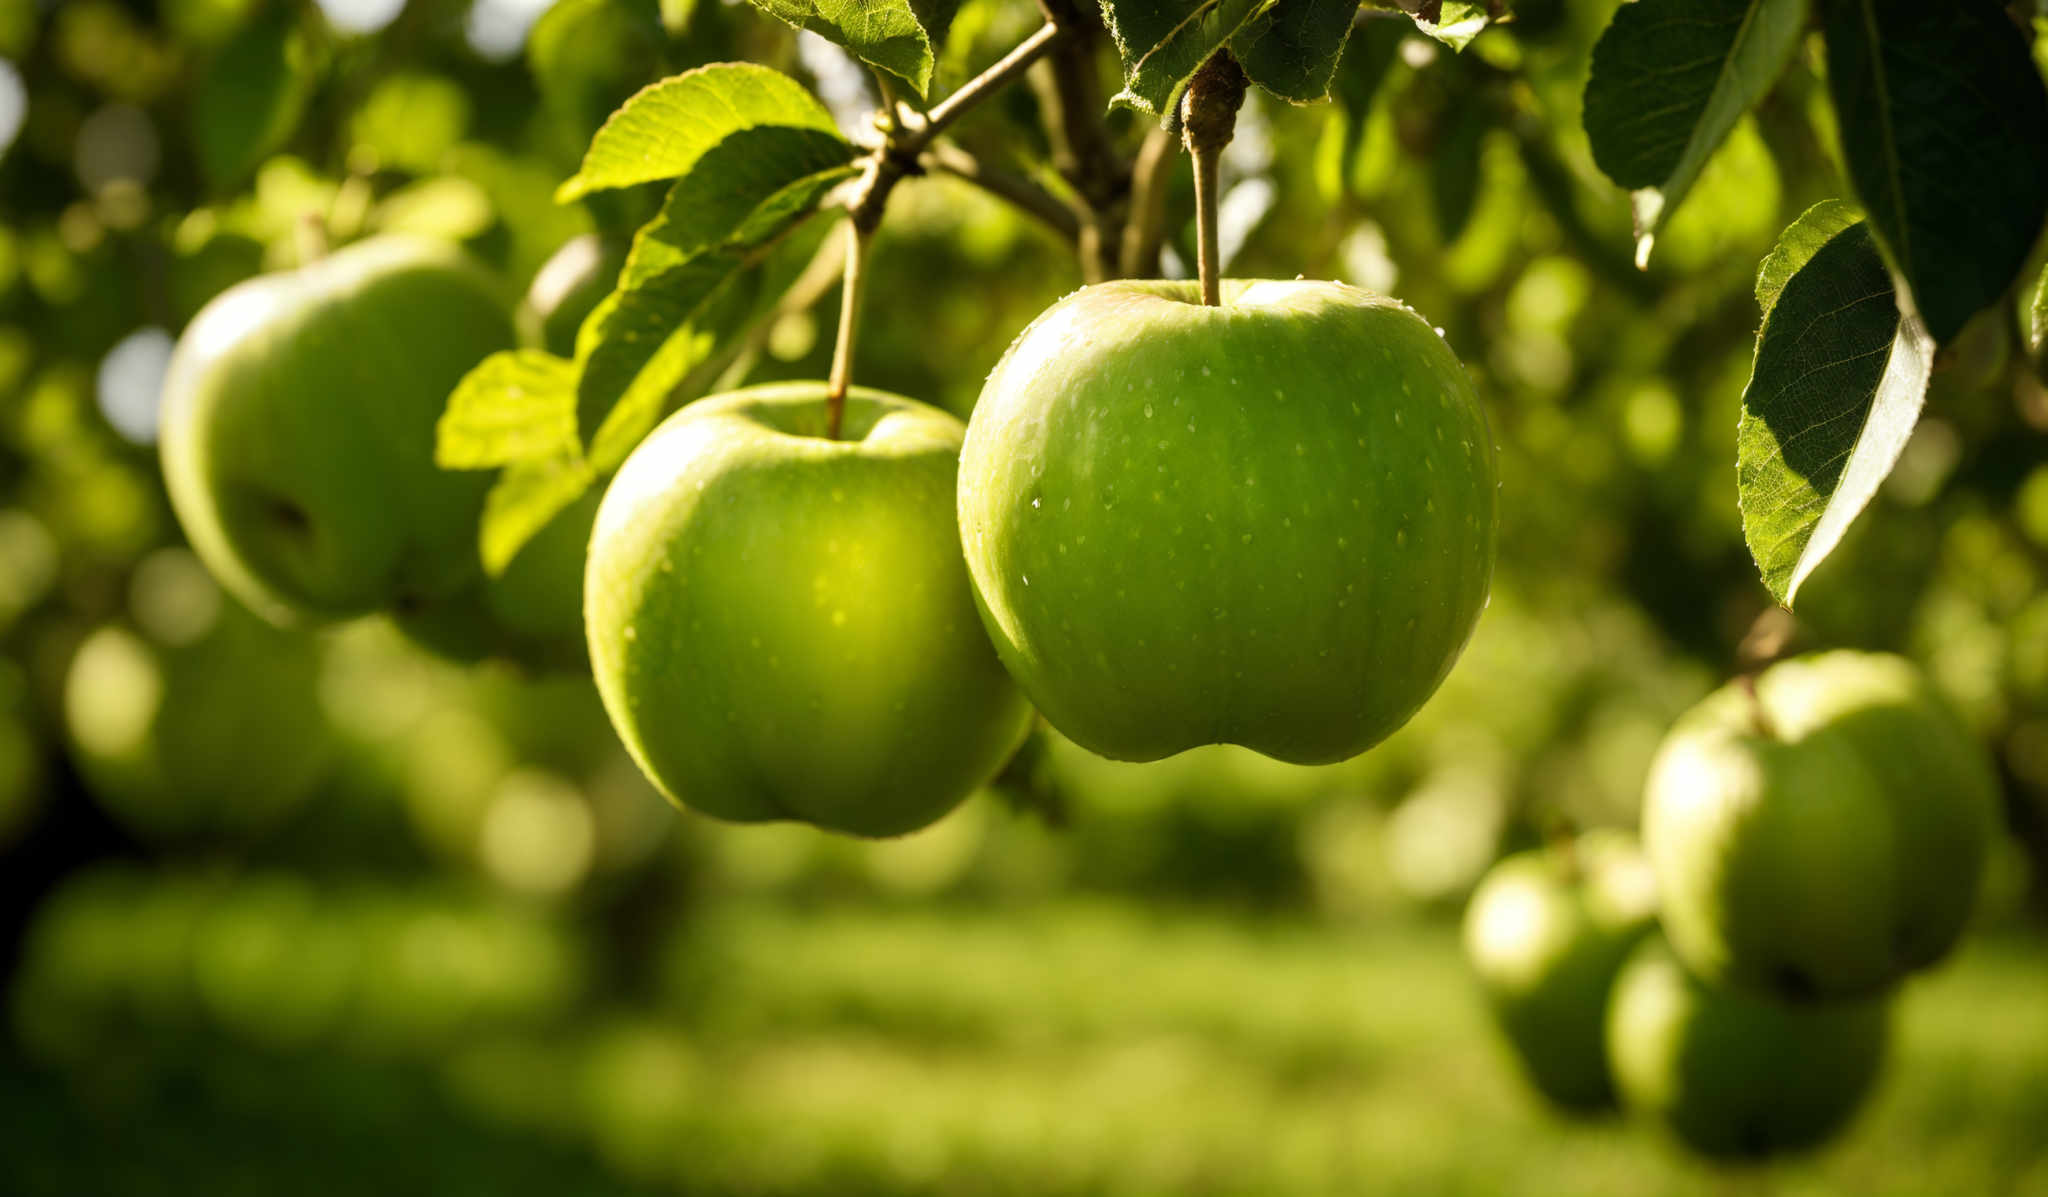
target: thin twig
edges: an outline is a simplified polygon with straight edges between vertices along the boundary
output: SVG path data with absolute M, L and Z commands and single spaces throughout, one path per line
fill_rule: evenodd
M 846 397 L 851 384 L 852 362 L 863 300 L 867 253 L 873 230 L 850 219 L 847 224 L 846 246 L 843 274 L 842 304 L 834 353 L 827 389 L 827 438 L 835 440 L 840 438 Z
M 1077 238 L 1081 220 L 1071 206 L 1025 175 L 988 164 L 968 150 L 947 139 L 938 139 L 924 151 L 921 162 L 926 167 L 963 180 L 1031 215 L 1070 243 Z
M 1142 144 L 1134 163 L 1129 213 L 1124 232 L 1119 273 L 1131 277 L 1152 277 L 1158 273 L 1159 255 L 1164 241 L 1167 201 L 1179 139 L 1161 124 L 1152 128 Z
M 902 149 L 912 152 L 922 149 L 963 114 L 1019 76 L 1050 49 L 1063 33 L 1058 26 L 1049 21 L 1002 58 L 933 107 L 898 143 Z
M 1041 107 L 1055 167 L 1088 209 L 1078 237 L 1083 277 L 1092 283 L 1118 274 L 1123 225 L 1131 184 L 1130 165 L 1116 148 L 1104 117 L 1106 107 L 1098 87 L 1096 49 L 1101 27 L 1077 0 L 1039 0 L 1048 20 L 1069 34 L 1054 45 L 1042 68 L 1029 77 Z
M 719 392 L 735 389 L 742 385 L 780 321 L 814 307 L 833 286 L 840 283 L 845 249 L 843 241 L 827 237 L 821 244 L 794 281 L 772 308 L 755 317 L 738 339 L 713 359 L 715 378 L 708 389 Z

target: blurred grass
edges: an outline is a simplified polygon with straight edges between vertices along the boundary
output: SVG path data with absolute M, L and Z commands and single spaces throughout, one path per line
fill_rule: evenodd
M 501 1192 L 915 1193 L 2034 1194 L 2048 1192 L 2048 968 L 2036 943 L 1986 938 L 1903 995 L 1894 1056 L 1880 1092 L 1840 1144 L 1817 1156 L 1741 1173 L 1706 1170 L 1640 1126 L 1556 1117 L 1540 1106 L 1496 1041 L 1445 925 L 1408 922 L 1347 928 L 1085 901 L 1006 909 L 731 902 L 704 908 L 676 932 L 641 1004 L 580 1010 L 538 1027 L 481 1029 L 428 1056 L 370 1066 L 335 1048 L 269 1057 L 219 1027 L 145 1037 L 62 1072 L 20 1070 L 0 1081 L 0 1152 L 11 1193 L 150 1192 L 293 1191 L 292 1160 L 318 1163 L 322 1191 L 467 1193 L 494 1176 Z M 376 1157 L 377 1136 L 404 1123 L 411 1166 Z M 413 1109 L 397 1124 L 375 1110 Z

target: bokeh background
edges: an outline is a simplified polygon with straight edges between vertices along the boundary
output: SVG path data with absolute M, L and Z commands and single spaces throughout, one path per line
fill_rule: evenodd
M 1492 605 L 1452 678 L 1412 726 L 1356 762 L 1305 770 L 1218 748 L 1147 766 L 1112 765 L 1042 733 L 991 790 L 917 836 L 869 844 L 787 827 L 724 827 L 664 806 L 624 758 L 587 681 L 437 663 L 375 621 L 314 635 L 270 630 L 223 596 L 180 543 L 153 455 L 157 385 L 176 332 L 211 295 L 328 242 L 399 228 L 464 242 L 518 296 L 558 247 L 588 233 L 618 245 L 656 196 L 559 207 L 550 198 L 602 116 L 642 83 L 706 61 L 752 58 L 807 78 L 850 123 L 873 102 L 863 75 L 829 47 L 721 0 L 6 0 L 0 19 L 0 1190 L 17 1194 L 458 1193 L 2048 1193 L 2048 452 L 2048 403 L 2016 313 L 1983 318 L 1938 370 L 1928 415 L 1871 511 L 1804 591 L 1797 624 L 1774 618 L 1742 545 L 1732 438 L 1753 344 L 1755 264 L 1799 210 L 1840 191 L 1812 55 L 1732 137 L 1641 274 L 1632 268 L 1625 198 L 1593 170 L 1577 118 L 1589 51 L 1614 0 L 1529 0 L 1459 57 L 1379 20 L 1354 36 L 1334 103 L 1299 109 L 1254 99 L 1225 163 L 1224 242 L 1233 274 L 1336 277 L 1398 294 L 1439 323 L 1480 383 L 1504 450 L 1505 525 Z M 1877 1097 L 1840 1143 L 1813 1157 L 1730 1178 L 1623 1121 L 1571 1122 L 1540 1107 L 1497 1042 L 1455 944 L 1461 901 L 1491 861 L 1562 826 L 1632 825 L 1647 758 L 1670 719 L 1737 667 L 1744 641 L 1902 650 L 1923 662 L 1998 758 L 2011 817 L 1968 945 L 1902 996 L 1897 1049 Z M 918 178 L 900 189 L 875 252 L 862 380 L 964 411 L 1013 334 L 1080 278 L 1069 250 L 1034 224 L 956 182 Z M 823 376 L 837 296 L 762 325 L 728 378 Z M 940 70 L 955 82 L 1036 27 L 1026 0 L 966 0 Z M 960 140 L 1021 170 L 1046 171 L 1032 92 L 1021 87 L 960 127 Z M 1172 196 L 1170 269 L 1192 259 L 1186 185 Z M 1127 149 L 1144 131 L 1120 113 L 1111 128 Z

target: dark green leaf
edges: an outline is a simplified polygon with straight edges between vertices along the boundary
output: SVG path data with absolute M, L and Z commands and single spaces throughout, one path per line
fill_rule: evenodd
M 241 30 L 224 48 L 198 80 L 191 125 L 201 169 L 212 186 L 223 191 L 239 183 L 266 157 L 281 146 L 299 126 L 314 85 L 320 57 L 299 26 L 293 6 L 289 6 Z
M 1202 63 L 1252 21 L 1273 6 L 1276 0 L 1102 0 L 1103 13 L 1124 66 L 1125 87 L 1112 101 L 1158 116 L 1167 114 L 1190 77 Z
M 934 64 L 934 37 L 921 20 L 917 7 L 911 0 L 752 0 L 756 7 L 795 26 L 822 36 L 871 66 L 900 78 L 921 97 L 928 91 Z
M 495 577 L 503 573 L 520 550 L 559 513 L 575 503 L 595 483 L 597 475 L 578 454 L 564 453 L 553 456 L 517 462 L 504 468 L 487 495 L 479 529 L 479 552 L 485 571 Z
M 1638 0 L 1619 9 L 1595 47 L 1582 115 L 1596 163 L 1617 184 L 1632 190 L 1638 265 L 1646 265 L 1656 233 L 1674 212 L 1740 117 L 1763 96 L 1784 68 L 1796 46 L 1808 13 L 1808 0 Z
M 1886 255 L 1911 290 L 1910 301 L 1937 342 L 1950 341 L 1974 314 L 1996 301 L 2011 287 L 2048 213 L 2048 93 L 2016 27 L 1994 0 L 1963 0 L 1937 5 L 1904 0 L 1829 0 L 1825 27 L 1829 81 L 1849 176 Z
M 2037 353 L 2048 345 L 2048 270 L 2044 270 L 2034 289 L 2030 310 L 2030 340 Z
M 1445 125 L 1428 158 L 1427 169 L 1438 232 L 1445 243 L 1455 242 L 1467 227 L 1476 204 L 1486 134 L 1491 126 L 1483 110 L 1465 104 L 1457 112 L 1445 114 Z
M 1867 224 L 1833 201 L 1813 208 L 1787 232 L 1759 275 L 1758 293 L 1766 308 L 1738 429 L 1738 492 L 1746 540 L 1768 589 L 1790 607 L 1807 576 L 1835 547 L 1895 464 L 1918 418 L 1929 380 L 1934 344 L 1914 317 L 1900 313 L 1891 276 Z
M 578 445 L 575 419 L 577 376 L 576 364 L 534 348 L 496 353 L 468 372 L 452 394 L 437 427 L 436 464 L 445 469 L 493 468 L 519 461 L 576 452 Z
M 802 130 L 767 128 L 736 135 L 709 153 L 671 191 L 661 213 L 638 234 L 617 289 L 586 321 L 579 340 L 578 428 L 598 469 L 609 469 L 650 429 L 683 379 L 710 358 L 717 345 L 737 327 L 752 299 L 749 291 L 734 284 L 774 241 L 814 211 L 830 191 L 855 173 L 842 143 Z
M 1403 24 L 1388 20 L 1371 20 L 1354 32 L 1347 51 L 1339 62 L 1334 78 L 1333 95 L 1346 114 L 1344 149 L 1341 159 L 1347 170 L 1362 143 L 1372 102 L 1399 57 L 1400 45 L 1408 34 Z
M 647 87 L 628 100 L 596 133 L 578 173 L 558 188 L 557 199 L 566 202 L 595 191 L 684 176 L 692 171 L 702 156 L 737 133 L 762 128 L 806 129 L 840 141 L 849 159 L 854 149 L 840 138 L 830 114 L 797 81 L 769 68 L 747 63 L 719 63 L 693 70 Z
M 1250 80 L 1273 94 L 1300 104 L 1321 100 L 1329 94 L 1334 74 L 1361 0 L 1283 0 L 1247 24 L 1231 41 L 1232 50 Z

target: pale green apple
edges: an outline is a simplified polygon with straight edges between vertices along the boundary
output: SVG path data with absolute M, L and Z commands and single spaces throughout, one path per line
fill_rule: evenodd
M 825 439 L 824 383 L 793 383 L 754 388 L 695 402 L 669 418 L 633 452 L 605 493 L 591 541 L 585 607 L 592 667 L 612 723 L 644 771 L 673 801 L 738 822 L 794 819 L 864 835 L 893 835 L 927 825 L 991 778 L 1025 735 L 1032 713 L 994 655 L 974 610 L 952 511 L 962 425 L 948 414 L 904 398 L 859 388 L 848 397 L 842 439 Z
M 970 572 L 989 633 L 1009 670 L 1054 727 L 1093 752 L 1123 760 L 1154 760 L 1204 743 L 1233 742 L 1293 763 L 1325 763 L 1357 755 L 1400 727 L 1435 690 L 1460 654 L 1486 601 L 1497 537 L 1495 451 L 1485 416 L 1458 359 L 1425 320 L 1397 302 L 1335 282 L 1225 281 L 1221 307 L 1202 307 L 1195 283 L 1117 282 L 1087 287 L 1051 307 L 1016 340 L 988 380 L 971 420 L 960 469 L 959 520 Z
M 1657 1120 L 1695 1151 L 1718 1157 L 1758 1157 L 1816 1146 L 1840 1130 L 1871 1090 L 1881 1069 L 1888 1032 L 1888 1005 L 1883 999 L 1787 1004 L 1738 991 L 1711 988 L 1687 972 L 1662 939 L 1645 942 L 1620 970 L 1608 1009 L 1607 1044 L 1617 1090 L 1626 1108 Z
M 1605 1049 L 1606 1008 L 1614 979 L 1634 944 L 1655 925 L 1656 896 L 1649 866 L 1631 834 L 1602 828 L 1572 839 L 1511 855 L 1487 874 L 1468 903 L 1463 930 L 1466 956 L 1509 1043 L 1534 1086 L 1558 1104 L 1574 1110 L 1596 1111 L 1615 1104 Z
M 1690 968 L 1710 981 L 1766 989 L 1788 997 L 1838 997 L 1876 993 L 1944 955 L 1959 937 L 1976 899 L 1999 812 L 1996 779 L 1984 750 L 1939 702 L 1912 664 L 1893 656 L 1840 651 L 1780 662 L 1752 681 L 1725 686 L 1679 720 L 1657 752 L 1646 787 L 1642 834 L 1659 880 L 1665 929 Z
M 273 628 L 233 604 L 223 604 L 205 631 L 182 643 L 169 643 L 119 623 L 100 628 L 80 643 L 66 676 L 64 708 L 73 758 L 92 792 L 121 824 L 147 837 L 244 836 L 275 826 L 311 793 L 333 758 L 334 738 L 319 698 L 319 653 L 314 641 L 302 634 Z
M 161 454 L 172 505 L 196 552 L 235 595 L 273 620 L 348 618 L 380 609 L 407 609 L 447 597 L 468 585 L 480 569 L 475 544 L 487 475 L 440 471 L 433 462 L 435 427 L 451 388 L 482 358 L 515 342 L 507 307 L 486 275 L 450 247 L 419 239 L 381 238 L 352 245 L 301 269 L 252 279 L 217 296 L 187 327 L 174 354 L 164 389 Z
M 464 589 L 444 598 L 418 603 L 397 615 L 397 624 L 414 641 L 442 656 L 465 662 L 495 657 L 535 671 L 587 670 L 587 655 L 582 608 L 584 560 L 601 493 L 595 488 L 552 520 L 514 556 L 503 573 L 495 577 L 478 574 Z

